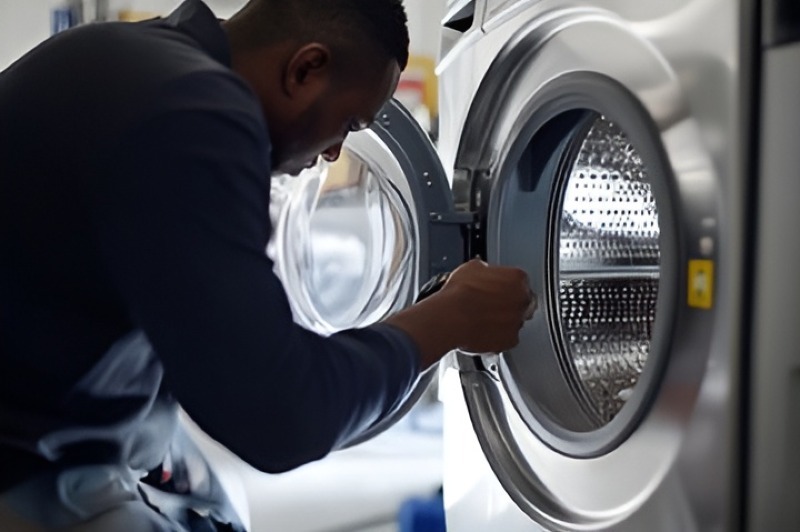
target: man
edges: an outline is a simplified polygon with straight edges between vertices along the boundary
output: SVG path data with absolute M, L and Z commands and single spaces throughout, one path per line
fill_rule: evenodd
M 205 529 L 225 523 L 238 527 L 213 478 L 202 485 L 184 469 L 198 457 L 175 425 L 178 403 L 211 436 L 258 469 L 277 473 L 320 458 L 385 415 L 408 392 L 419 372 L 456 347 L 478 352 L 511 348 L 535 304 L 523 271 L 472 261 L 455 270 L 440 292 L 372 327 L 321 337 L 293 324 L 286 295 L 264 251 L 271 232 L 268 213 L 269 181 L 272 172 L 296 172 L 322 158 L 335 161 L 347 133 L 366 127 L 393 92 L 407 59 L 408 36 L 401 0 L 252 0 L 229 21 L 221 23 L 200 0 L 188 0 L 167 18 L 135 24 L 115 23 L 88 25 L 52 37 L 0 74 L 0 373 L 0 520 L 0 529 L 153 530 Z

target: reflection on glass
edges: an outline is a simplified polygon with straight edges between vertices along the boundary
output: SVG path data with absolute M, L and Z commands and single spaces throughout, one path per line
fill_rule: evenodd
M 570 372 L 577 380 L 585 409 L 600 425 L 609 422 L 622 408 L 637 382 L 649 355 L 659 282 L 659 230 L 656 204 L 642 159 L 620 129 L 613 123 L 602 117 L 597 119 L 582 142 L 579 153 L 564 183 L 560 217 L 558 288 L 559 329 Z
M 333 164 L 323 164 L 295 177 L 274 178 L 273 187 L 275 233 L 269 250 L 276 263 L 276 271 L 286 286 L 297 322 L 320 333 L 327 334 L 347 328 L 362 326 L 375 322 L 409 302 L 416 273 L 416 240 L 408 204 L 388 177 L 383 175 L 349 150 L 343 150 L 339 159 Z

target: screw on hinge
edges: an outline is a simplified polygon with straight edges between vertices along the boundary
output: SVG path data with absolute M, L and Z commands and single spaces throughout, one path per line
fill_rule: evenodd
M 477 212 L 472 212 L 447 211 L 443 212 L 433 212 L 429 213 L 430 221 L 437 222 L 448 224 L 454 224 L 471 226 L 477 223 Z

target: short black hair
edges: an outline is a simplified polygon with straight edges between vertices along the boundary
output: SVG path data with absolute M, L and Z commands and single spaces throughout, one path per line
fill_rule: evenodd
M 240 29 L 245 30 L 238 35 L 239 46 L 256 47 L 288 40 L 318 41 L 337 49 L 346 49 L 353 53 L 365 54 L 371 50 L 379 50 L 388 58 L 395 59 L 402 71 L 407 66 L 409 39 L 406 13 L 401 0 L 251 0 L 232 19 L 238 19 Z

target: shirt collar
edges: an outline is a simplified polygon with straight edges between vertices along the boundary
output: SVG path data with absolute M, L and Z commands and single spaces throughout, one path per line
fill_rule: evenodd
M 231 56 L 230 47 L 227 35 L 220 22 L 208 6 L 200 0 L 186 0 L 166 18 L 167 22 L 196 40 L 205 51 L 216 60 L 226 66 L 231 67 Z

